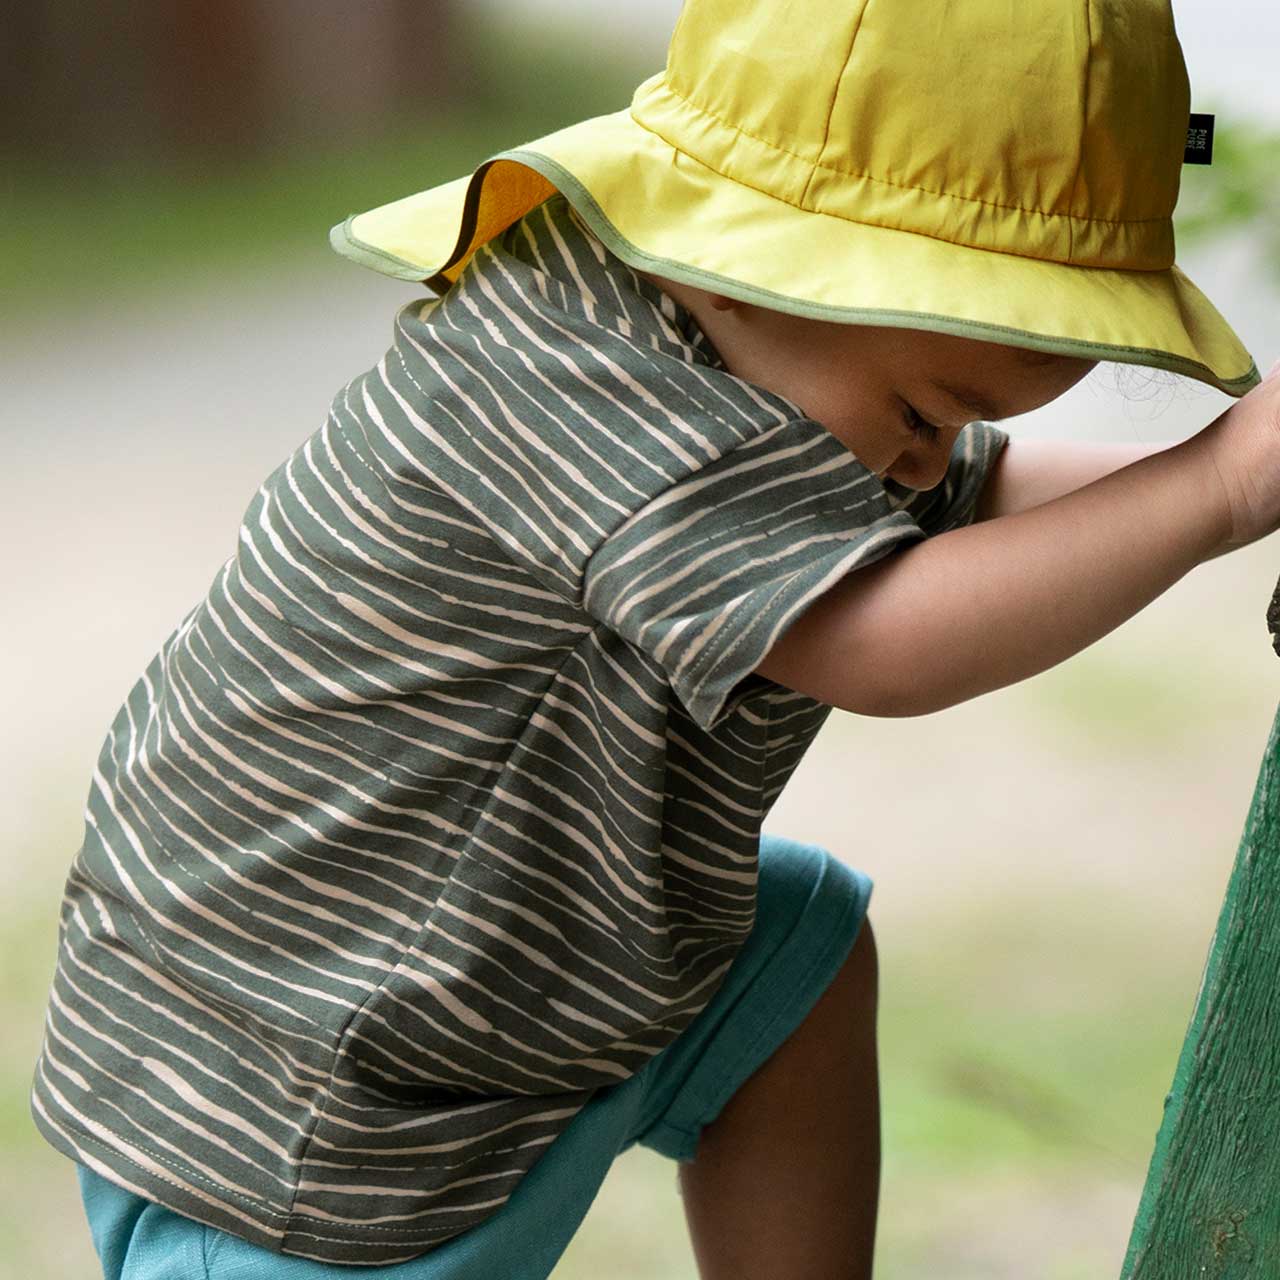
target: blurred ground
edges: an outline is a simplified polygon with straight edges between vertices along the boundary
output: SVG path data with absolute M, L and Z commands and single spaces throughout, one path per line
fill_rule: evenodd
M 1150 1149 L 1280 689 L 1263 617 L 1280 562 L 1276 538 L 1201 567 L 1114 635 L 1043 677 L 928 718 L 890 722 L 835 713 L 774 812 L 768 828 L 822 844 L 871 873 L 882 973 L 882 1065 L 886 1139 L 879 1280 L 1076 1279 L 1117 1274 Z M 393 308 L 416 293 L 317 252 L 188 278 L 178 273 L 139 293 L 97 289 L 91 276 L 25 327 L 9 314 L 0 361 L 9 492 L 0 511 L 6 620 L 0 651 L 10 673 L 0 754 L 0 936 L 5 1036 L 0 1053 L 0 1277 L 92 1276 L 96 1269 L 69 1165 L 33 1133 L 25 1099 L 53 957 L 59 887 L 79 840 L 81 806 L 103 732 L 137 673 L 232 551 L 239 517 L 261 479 L 322 420 L 334 391 L 377 359 L 389 341 Z M 682 1227 L 673 1165 L 636 1149 L 620 1159 L 555 1280 L 679 1280 L 696 1275 Z M 1224 401 L 1184 389 L 1159 417 L 1121 399 L 1102 373 L 1014 432 L 1174 440 L 1210 419 Z M 1250 289 L 1247 257 L 1205 254 L 1192 273 L 1237 321 L 1264 367 L 1280 350 L 1273 300 Z

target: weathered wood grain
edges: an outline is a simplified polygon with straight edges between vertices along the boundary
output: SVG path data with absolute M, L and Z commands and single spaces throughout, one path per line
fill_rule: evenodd
M 1122 1280 L 1280 1280 L 1280 712 L 1272 728 L 1252 802 L 1169 1095 L 1123 1267 Z

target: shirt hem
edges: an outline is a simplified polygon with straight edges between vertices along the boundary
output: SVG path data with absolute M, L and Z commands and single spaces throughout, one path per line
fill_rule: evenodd
M 50 1145 L 76 1163 L 84 1164 L 89 1156 L 101 1167 L 94 1170 L 109 1181 L 116 1172 L 132 1194 L 190 1220 L 231 1235 L 280 1256 L 305 1258 L 329 1264 L 348 1266 L 385 1266 L 423 1256 L 444 1244 L 453 1237 L 432 1240 L 387 1238 L 408 1229 L 323 1223 L 325 1230 L 335 1234 L 339 1248 L 323 1254 L 283 1248 L 293 1229 L 293 1218 L 219 1187 L 217 1197 L 251 1205 L 254 1215 L 282 1218 L 284 1225 L 276 1232 L 229 1212 L 217 1213 L 218 1206 L 185 1192 L 182 1187 L 138 1163 L 125 1153 L 62 1118 L 56 1122 L 33 1106 L 30 1111 L 36 1128 Z M 202 1173 L 152 1152 L 146 1153 L 158 1161 L 173 1164 L 176 1173 L 195 1182 L 209 1182 Z

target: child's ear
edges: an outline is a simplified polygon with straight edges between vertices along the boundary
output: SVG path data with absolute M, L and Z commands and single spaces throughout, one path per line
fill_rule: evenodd
M 714 293 L 708 293 L 707 296 L 713 309 L 720 311 L 726 311 L 736 307 L 742 307 L 745 305 L 740 300 Z

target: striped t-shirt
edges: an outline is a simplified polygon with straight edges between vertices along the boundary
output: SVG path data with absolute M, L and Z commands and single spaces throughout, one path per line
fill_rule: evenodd
M 45 1038 L 31 1092 L 34 1120 L 52 1145 L 128 1190 L 272 1250 L 335 1263 L 389 1263 L 421 1255 L 491 1215 L 592 1094 L 628 1078 L 679 1034 L 710 1000 L 753 925 L 760 825 L 831 708 L 753 672 L 782 630 L 842 576 L 920 538 L 967 522 L 1005 434 L 983 423 L 961 433 L 944 483 L 926 494 L 883 483 L 796 404 L 730 373 L 689 312 L 606 249 L 563 197 L 556 194 L 477 253 L 448 294 L 402 307 L 390 351 L 337 394 L 326 422 L 267 478 L 246 510 L 234 552 L 140 677 L 110 727 L 91 782 L 84 837 L 67 881 Z

